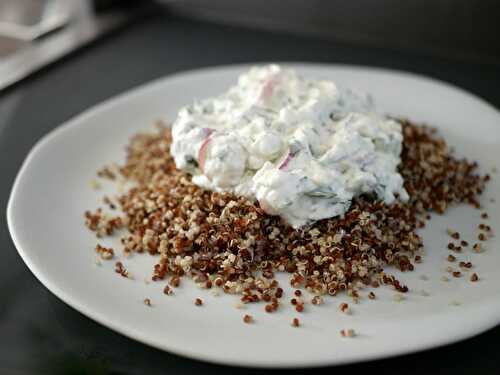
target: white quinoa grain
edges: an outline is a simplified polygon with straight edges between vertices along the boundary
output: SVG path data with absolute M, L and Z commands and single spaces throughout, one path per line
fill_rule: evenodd
M 93 180 L 90 180 L 89 185 L 92 189 L 97 190 L 101 188 L 101 184 L 97 181 L 95 179 L 91 179 Z
M 341 337 L 351 338 L 355 337 L 356 334 L 354 330 L 352 329 L 342 329 L 340 332 Z
M 404 300 L 406 298 L 402 295 L 400 294 L 396 294 L 394 295 L 393 296 L 393 301 L 398 302 L 400 302 Z

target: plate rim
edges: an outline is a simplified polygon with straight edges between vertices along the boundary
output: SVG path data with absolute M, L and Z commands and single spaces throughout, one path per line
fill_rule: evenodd
M 177 348 L 175 344 L 167 345 L 148 339 L 140 330 L 133 327 L 125 329 L 120 325 L 85 304 L 74 298 L 56 283 L 52 282 L 34 263 L 30 257 L 29 250 L 23 249 L 19 235 L 14 224 L 14 213 L 19 187 L 31 161 L 47 145 L 57 138 L 77 127 L 88 118 L 105 111 L 120 103 L 142 96 L 146 92 L 165 85 L 174 80 L 181 80 L 188 76 L 215 73 L 227 70 L 235 70 L 247 68 L 254 65 L 263 65 L 267 62 L 218 65 L 181 71 L 160 77 L 131 88 L 123 92 L 106 99 L 88 108 L 65 121 L 38 139 L 31 148 L 17 173 L 9 195 L 6 212 L 8 230 L 16 250 L 30 271 L 49 291 L 66 304 L 96 322 L 120 334 L 154 348 L 195 360 L 221 365 L 228 365 L 240 367 L 265 368 L 310 368 L 341 365 L 351 363 L 358 363 L 419 352 L 458 342 L 464 339 L 476 336 L 500 324 L 500 312 L 497 318 L 487 321 L 483 321 L 480 328 L 465 330 L 460 334 L 436 340 L 431 344 L 423 343 L 388 351 L 382 354 L 360 355 L 352 358 L 327 360 L 304 360 L 290 362 L 286 361 L 270 363 L 266 362 L 253 362 L 231 358 L 216 357 L 184 348 Z M 500 111 L 492 104 L 477 95 L 451 83 L 429 76 L 401 70 L 359 65 L 321 63 L 294 61 L 283 61 L 276 64 L 287 66 L 292 66 L 298 69 L 304 68 L 333 69 L 345 69 L 370 73 L 380 73 L 413 79 L 439 85 L 463 95 L 477 104 L 483 105 L 496 112 L 500 117 Z

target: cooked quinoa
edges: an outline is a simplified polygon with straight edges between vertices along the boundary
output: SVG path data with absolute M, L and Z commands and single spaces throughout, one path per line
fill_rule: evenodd
M 405 294 L 409 288 L 384 270 L 391 265 L 402 271 L 413 271 L 415 263 L 421 263 L 423 242 L 417 231 L 430 219 L 429 212 L 444 213 L 449 206 L 458 203 L 468 203 L 479 208 L 478 195 L 482 194 L 486 179 L 476 172 L 477 164 L 455 158 L 434 129 L 401 120 L 404 138 L 399 171 L 405 181 L 404 186 L 410 197 L 409 202 L 387 205 L 371 196 L 362 196 L 353 200 L 350 210 L 343 216 L 322 220 L 309 227 L 296 230 L 276 216 L 269 216 L 256 203 L 241 197 L 204 190 L 192 183 L 190 175 L 176 169 L 174 161 L 169 152 L 172 140 L 170 129 L 160 124 L 155 133 L 134 135 L 127 148 L 127 159 L 119 171 L 121 178 L 133 183 L 133 187 L 118 198 L 121 215 L 108 218 L 99 208 L 95 213 L 85 212 L 86 225 L 99 236 L 109 235 L 125 226 L 127 232 L 121 240 L 125 254 L 146 252 L 161 255 L 152 272 L 152 279 L 177 287 L 182 277 L 191 277 L 201 288 L 221 288 L 225 293 L 239 294 L 242 303 L 265 301 L 265 311 L 272 312 L 278 308 L 283 291 L 275 277 L 276 272 L 290 273 L 290 283 L 293 288 L 303 288 L 314 294 L 318 305 L 322 295 L 346 292 L 356 303 L 359 297 L 358 289 L 363 286 L 377 287 L 383 284 Z M 127 271 L 117 263 L 117 272 L 124 275 Z M 296 308 L 303 309 L 303 303 L 296 303 Z M 452 237 L 458 239 L 460 235 L 453 233 Z

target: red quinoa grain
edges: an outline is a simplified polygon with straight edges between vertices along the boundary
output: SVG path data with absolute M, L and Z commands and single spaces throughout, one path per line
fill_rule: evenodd
M 115 265 L 115 272 L 119 274 L 123 277 L 129 277 L 129 273 L 128 272 L 123 265 L 122 262 L 116 262 Z
M 349 307 L 347 303 L 341 303 L 339 307 L 340 311 L 347 314 L 348 312 L 349 314 Z

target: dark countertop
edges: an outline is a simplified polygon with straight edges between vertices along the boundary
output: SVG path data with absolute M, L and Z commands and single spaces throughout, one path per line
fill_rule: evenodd
M 213 65 L 261 61 L 310 61 L 367 65 L 405 70 L 432 76 L 465 88 L 500 108 L 500 66 L 456 62 L 380 49 L 356 47 L 317 39 L 213 25 L 174 18 L 160 13 L 106 38 L 48 68 L 0 95 L 0 212 L 0 245 L 2 257 L 0 263 L 0 374 L 146 374 L 167 374 L 187 373 L 232 374 L 235 368 L 212 365 L 186 359 L 145 346 L 99 325 L 61 302 L 38 282 L 24 264 L 14 248 L 7 230 L 5 212 L 9 192 L 18 169 L 32 146 L 41 136 L 71 117 L 103 100 L 155 78 L 183 70 Z M 383 371 L 386 375 L 405 374 L 499 374 L 497 344 L 500 340 L 500 326 L 476 337 L 454 345 L 407 356 L 332 369 L 312 370 L 316 373 L 358 370 L 368 373 Z M 240 370 L 243 374 L 272 372 L 259 370 Z

